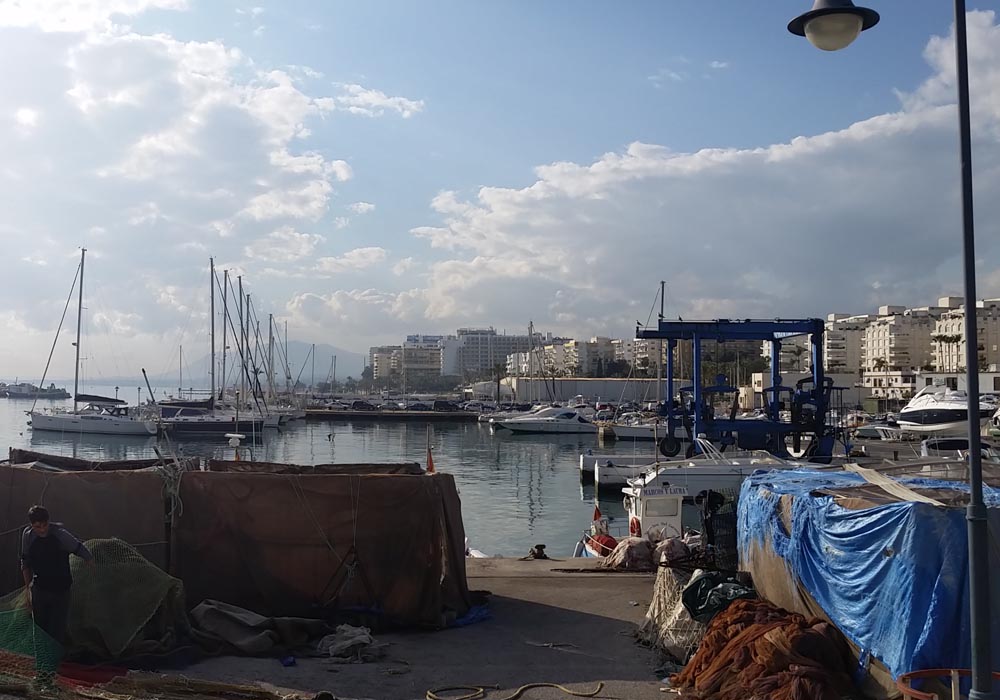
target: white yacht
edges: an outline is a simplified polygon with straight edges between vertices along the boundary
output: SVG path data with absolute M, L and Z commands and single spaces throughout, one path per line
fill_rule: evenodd
M 578 411 L 565 408 L 549 408 L 526 415 L 513 417 L 493 422 L 492 425 L 497 429 L 501 428 L 522 433 L 597 434 L 598 426 Z
M 147 419 L 141 415 L 138 409 L 130 409 L 123 400 L 87 395 L 78 395 L 76 400 L 88 402 L 83 409 L 76 411 L 35 411 L 30 414 L 30 425 L 33 431 L 45 431 L 113 435 L 132 435 L 146 437 L 157 434 L 157 425 L 155 421 Z
M 954 390 L 942 385 L 935 385 L 922 388 L 898 414 L 897 423 L 901 432 L 946 435 L 966 435 L 968 427 L 967 395 L 965 391 Z M 979 420 L 981 427 L 992 416 L 996 406 L 979 402 Z

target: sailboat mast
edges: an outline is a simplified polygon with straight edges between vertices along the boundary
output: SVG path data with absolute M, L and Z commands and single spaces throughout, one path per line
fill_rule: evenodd
M 179 377 L 178 398 L 182 398 L 183 376 L 183 347 L 181 344 L 179 347 Z
M 658 412 L 661 401 L 662 387 L 661 388 L 662 380 L 663 348 L 663 342 L 661 338 L 658 342 L 656 398 L 657 408 Z M 665 281 L 660 281 L 660 308 L 658 320 L 662 322 L 664 311 L 664 293 Z M 672 400 L 672 397 L 668 397 L 668 400 Z M 657 329 L 659 331 L 659 323 Z
M 245 400 L 246 393 L 245 386 L 245 377 L 246 373 L 245 360 L 245 345 L 244 340 L 245 336 L 244 315 L 244 297 L 242 283 L 242 274 L 238 278 L 239 304 L 239 314 L 240 336 L 239 342 L 241 362 L 240 383 L 240 400 Z
M 274 347 L 273 324 L 273 314 L 269 314 L 268 327 L 268 354 L 267 361 L 268 369 L 267 373 L 269 389 L 272 400 L 276 397 L 276 393 L 274 377 Z
M 214 271 L 214 258 L 210 258 L 210 307 L 211 329 L 210 371 L 211 383 L 211 396 L 214 397 L 216 381 L 215 380 L 215 306 L 214 283 L 215 272 Z
M 227 268 L 224 272 L 222 296 L 223 300 L 223 337 L 222 360 L 221 377 L 219 399 L 225 396 L 226 374 L 226 358 L 228 346 L 228 298 L 229 272 Z
M 86 248 L 81 248 L 80 274 L 78 296 L 78 311 L 75 358 L 74 385 L 73 407 L 74 413 L 77 412 L 79 380 L 80 352 L 82 317 L 83 294 L 84 278 L 84 271 Z

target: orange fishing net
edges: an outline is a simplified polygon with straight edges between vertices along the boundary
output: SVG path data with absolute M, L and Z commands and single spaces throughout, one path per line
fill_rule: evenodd
M 846 640 L 833 625 L 818 619 L 808 620 L 800 615 L 783 610 L 761 600 L 738 600 L 712 620 L 696 653 L 683 671 L 671 677 L 672 687 L 690 689 L 686 696 L 710 700 L 744 700 L 751 697 L 772 700 L 837 700 L 851 692 L 850 661 Z

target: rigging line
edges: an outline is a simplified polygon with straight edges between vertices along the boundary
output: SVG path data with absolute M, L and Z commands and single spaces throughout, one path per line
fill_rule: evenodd
M 58 328 L 50 350 L 50 351 L 40 383 L 40 388 L 44 386 L 44 382 L 47 376 L 58 338 L 62 328 L 68 308 L 72 300 L 73 295 L 80 273 L 81 263 L 77 269 L 66 303 L 64 307 Z M 38 393 L 37 391 L 28 414 L 34 411 L 38 400 Z

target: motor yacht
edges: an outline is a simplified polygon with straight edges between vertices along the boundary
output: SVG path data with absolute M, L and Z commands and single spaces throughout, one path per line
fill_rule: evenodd
M 898 414 L 897 423 L 900 431 L 914 433 L 946 435 L 965 435 L 968 429 L 967 393 L 941 385 L 933 385 L 922 388 Z M 996 406 L 979 402 L 979 421 L 981 427 L 993 414 Z
M 500 428 L 522 433 L 594 434 L 596 434 L 599 427 L 578 411 L 565 408 L 548 408 L 528 415 L 512 417 L 507 419 L 493 422 L 494 428 Z

